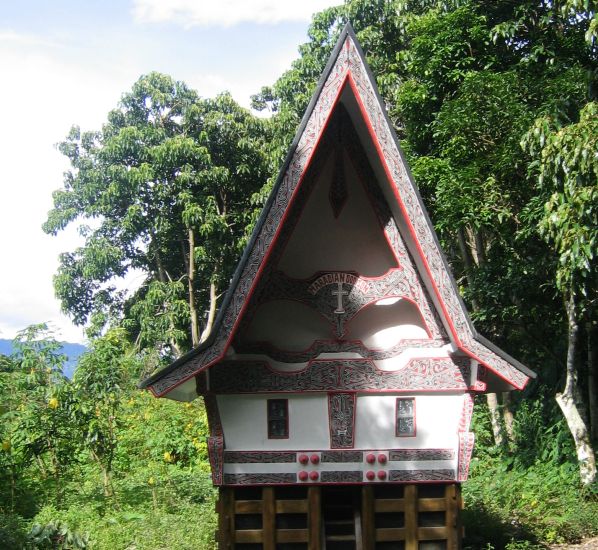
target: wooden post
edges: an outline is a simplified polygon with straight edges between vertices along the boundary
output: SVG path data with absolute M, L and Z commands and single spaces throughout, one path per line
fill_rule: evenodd
M 409 484 L 404 487 L 404 503 L 405 533 L 405 550 L 418 550 L 418 513 L 417 490 L 417 486 L 413 484 Z
M 321 511 L 321 488 L 318 486 L 312 486 L 308 488 L 308 546 L 309 550 L 320 550 L 321 546 L 322 516 Z
M 275 550 L 276 544 L 276 528 L 275 524 L 276 516 L 275 498 L 274 487 L 264 487 L 262 491 L 263 508 L 262 525 L 262 536 L 263 550 Z
M 369 485 L 364 485 L 362 488 L 362 526 L 363 546 L 363 550 L 374 550 L 376 541 L 375 538 L 375 504 L 373 487 Z
M 227 487 L 221 487 L 219 491 L 219 499 L 217 504 L 219 517 L 218 520 L 219 527 L 218 534 L 218 546 L 220 550 L 232 550 L 235 546 L 235 508 L 234 489 Z

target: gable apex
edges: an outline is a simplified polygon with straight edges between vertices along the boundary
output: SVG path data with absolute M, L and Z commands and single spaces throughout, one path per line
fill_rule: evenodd
M 226 357 L 239 322 L 268 261 L 269 255 L 278 238 L 288 213 L 336 112 L 341 104 L 347 110 L 376 175 L 383 195 L 439 316 L 450 338 L 454 351 L 469 357 L 504 382 L 506 388 L 522 389 L 535 374 L 477 333 L 470 320 L 417 189 L 404 158 L 375 82 L 352 28 L 348 22 L 341 33 L 300 125 L 284 164 L 232 279 L 208 339 L 198 347 L 143 382 L 140 387 L 149 389 L 157 396 L 164 396 L 177 387 Z

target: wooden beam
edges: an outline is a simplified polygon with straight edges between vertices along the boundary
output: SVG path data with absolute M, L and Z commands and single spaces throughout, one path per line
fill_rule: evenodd
M 275 498 L 274 487 L 263 487 L 262 492 L 263 507 L 262 516 L 262 538 L 263 550 L 275 550 L 276 546 L 276 530 L 275 525 L 276 515 Z
M 321 488 L 318 486 L 312 486 L 308 488 L 308 546 L 309 550 L 320 550 L 321 548 L 322 520 L 321 509 Z
M 461 486 L 457 484 L 452 484 L 446 487 L 445 497 L 446 499 L 446 519 L 448 531 L 447 542 L 447 550 L 459 550 L 461 547 L 461 541 L 462 531 L 460 517 L 460 511 L 462 507 L 461 492 Z
M 405 522 L 405 550 L 418 550 L 418 540 L 417 531 L 418 527 L 417 486 L 413 484 L 409 484 L 404 486 L 404 500 L 405 510 L 404 514 Z
M 377 506 L 377 502 L 374 498 L 374 490 L 372 486 L 368 485 L 364 485 L 362 488 L 362 512 L 361 516 L 362 524 L 363 550 L 374 550 L 375 548 L 376 537 L 375 526 L 375 513 Z
M 219 528 L 218 533 L 219 550 L 232 550 L 235 546 L 235 516 L 234 489 L 227 487 L 221 487 L 219 491 L 218 512 L 219 516 L 218 521 Z

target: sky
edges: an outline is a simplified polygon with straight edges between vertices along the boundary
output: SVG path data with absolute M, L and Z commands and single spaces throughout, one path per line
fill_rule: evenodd
M 151 71 L 163 72 L 187 83 L 203 97 L 211 97 L 227 89 L 240 104 L 248 107 L 250 95 L 275 81 L 298 55 L 297 47 L 307 40 L 307 27 L 313 13 L 340 2 L 336 0 L 95 0 L 22 0 L 1 2 L 0 19 L 0 271 L 0 338 L 13 338 L 17 332 L 34 323 L 49 323 L 59 341 L 84 342 L 84 332 L 60 312 L 60 305 L 54 296 L 52 277 L 58 266 L 58 255 L 81 244 L 75 228 L 68 228 L 57 236 L 46 235 L 40 228 L 52 206 L 52 191 L 62 187 L 63 175 L 69 164 L 54 146 L 67 135 L 71 125 L 78 125 L 84 130 L 100 129 L 109 111 L 140 76 Z

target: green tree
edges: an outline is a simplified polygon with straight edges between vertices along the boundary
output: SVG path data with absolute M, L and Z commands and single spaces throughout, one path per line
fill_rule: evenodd
M 78 223 L 85 245 L 61 256 L 59 271 L 55 278 L 55 289 L 64 309 L 79 324 L 91 323 L 91 334 L 97 334 L 108 323 L 126 318 L 126 325 L 143 346 L 162 346 L 168 343 L 176 355 L 191 344 L 196 345 L 210 328 L 220 291 L 230 275 L 245 230 L 250 197 L 263 179 L 265 162 L 262 144 L 262 123 L 224 94 L 213 100 L 202 100 L 184 84 L 155 72 L 140 78 L 129 93 L 124 94 L 117 109 L 111 111 L 101 131 L 82 133 L 76 126 L 58 148 L 70 160 L 72 169 L 65 175 L 64 188 L 54 193 L 54 206 L 43 228 L 54 235 L 70 223 Z M 146 279 L 143 285 L 132 294 L 117 290 L 115 282 L 136 270 Z
M 140 368 L 136 357 L 131 351 L 126 332 L 122 329 L 112 328 L 105 335 L 94 340 L 91 345 L 90 350 L 81 356 L 73 380 L 74 388 L 79 401 L 75 412 L 84 447 L 88 450 L 94 462 L 101 471 L 104 496 L 109 497 L 115 496 L 112 481 L 113 464 L 118 443 L 118 433 L 123 421 L 121 410 L 126 390 L 132 385 L 131 381 L 137 378 Z

